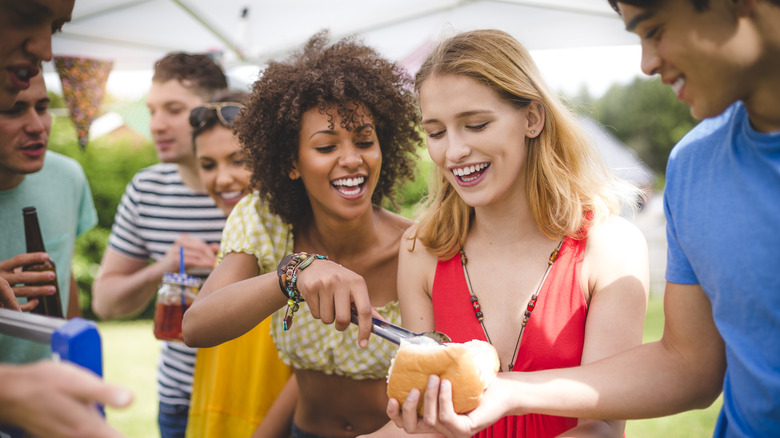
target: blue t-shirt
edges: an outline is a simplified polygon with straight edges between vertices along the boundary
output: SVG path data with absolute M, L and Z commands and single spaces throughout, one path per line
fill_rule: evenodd
M 723 389 L 724 402 L 714 437 L 759 437 L 780 436 L 780 246 L 775 240 L 780 227 L 780 132 L 765 134 L 752 129 L 743 103 L 736 103 L 720 116 L 700 122 L 673 150 L 668 163 L 665 195 L 668 247 L 666 280 L 677 284 L 699 284 L 711 302 L 714 321 L 725 343 L 727 366 Z
M 27 252 L 26 245 L 22 209 L 28 206 L 36 207 L 45 249 L 55 263 L 63 311 L 67 315 L 69 299 L 71 267 L 76 237 L 93 227 L 97 222 L 97 216 L 88 182 L 82 168 L 75 160 L 52 151 L 47 151 L 42 170 L 26 175 L 20 184 L 12 189 L 0 190 L 0 261 Z M 0 362 L 23 363 L 50 357 L 51 353 L 50 345 L 7 336 L 0 335 Z

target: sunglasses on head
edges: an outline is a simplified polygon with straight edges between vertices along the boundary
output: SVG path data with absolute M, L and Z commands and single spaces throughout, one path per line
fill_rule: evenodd
M 225 127 L 231 128 L 236 117 L 244 106 L 243 104 L 236 102 L 221 102 L 217 103 L 208 103 L 190 110 L 189 122 L 191 126 L 196 129 L 202 128 L 211 123 L 217 120 Z

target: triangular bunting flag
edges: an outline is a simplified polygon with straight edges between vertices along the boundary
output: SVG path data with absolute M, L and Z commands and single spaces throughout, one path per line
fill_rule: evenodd
M 113 66 L 113 61 L 69 56 L 54 56 L 54 65 L 61 80 L 64 100 L 69 110 L 71 119 L 76 127 L 79 145 L 84 149 L 88 141 L 89 128 L 96 116 L 104 94 L 106 81 Z

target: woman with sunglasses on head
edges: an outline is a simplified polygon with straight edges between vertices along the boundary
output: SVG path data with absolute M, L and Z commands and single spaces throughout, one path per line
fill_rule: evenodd
M 200 175 L 208 194 L 212 197 L 219 208 L 228 215 L 240 199 L 250 192 L 250 184 L 251 172 L 247 166 L 233 124 L 248 100 L 248 93 L 235 91 L 218 94 L 210 103 L 194 108 L 190 113 L 189 123 L 193 129 L 192 138 Z
M 186 436 L 205 438 L 233 436 L 249 436 L 263 420 L 291 374 L 290 368 L 281 361 L 269 335 L 270 320 L 268 318 L 243 336 L 212 348 L 198 349 Z M 248 93 L 237 91 L 219 92 L 212 101 L 191 110 L 189 121 L 193 129 L 192 138 L 201 179 L 207 192 L 228 217 L 239 201 L 251 191 L 250 184 L 251 174 L 234 128 L 234 123 L 248 101 Z M 277 421 L 276 427 L 285 429 L 290 425 Z
M 492 343 L 501 359 L 499 377 L 489 386 L 477 410 L 495 408 L 494 394 L 503 390 L 502 380 L 526 371 L 570 367 L 598 360 L 641 343 L 648 293 L 648 265 L 646 243 L 638 229 L 618 215 L 625 203 L 636 203 L 637 189 L 616 179 L 601 160 L 592 141 L 578 128 L 576 120 L 547 88 L 527 50 L 511 36 L 495 29 L 461 33 L 442 42 L 421 66 L 415 81 L 429 154 L 437 166 L 436 186 L 419 224 L 408 231 L 399 256 L 399 295 L 405 327 L 417 332 L 436 330 L 448 334 L 455 343 L 478 339 Z M 408 432 L 436 431 L 451 436 L 548 438 L 581 436 L 623 437 L 624 422 L 557 417 L 521 412 L 456 435 L 442 423 L 457 418 L 452 409 L 452 384 L 431 376 L 424 395 L 424 417 L 418 421 L 416 407 L 422 396 L 415 389 L 406 400 L 390 400 L 387 413 Z M 465 425 L 471 418 L 458 417 Z
M 359 348 L 354 341 L 358 327 L 349 326 L 351 303 L 362 315 L 365 330 L 373 312 L 392 322 L 401 322 L 396 286 L 397 254 L 402 235 L 412 222 L 380 207 L 392 195 L 396 182 L 413 178 L 413 154 L 422 139 L 415 128 L 416 112 L 408 78 L 399 67 L 380 57 L 374 50 L 350 37 L 328 45 L 327 32 L 312 36 L 305 48 L 283 61 L 271 62 L 255 84 L 244 116 L 236 124 L 252 173 L 252 183 L 259 191 L 244 198 L 232 211 L 222 239 L 223 259 L 206 282 L 184 319 L 184 338 L 186 343 L 207 348 L 242 335 L 271 315 L 271 331 L 282 359 L 294 369 L 297 394 L 291 426 L 293 437 L 351 437 L 372 432 L 387 423 L 386 374 L 397 345 L 377 338 Z M 257 431 L 255 436 L 270 436 Z

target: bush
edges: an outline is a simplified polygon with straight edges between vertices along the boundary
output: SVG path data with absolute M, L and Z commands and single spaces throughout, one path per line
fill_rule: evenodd
M 402 182 L 398 188 L 396 197 L 399 205 L 393 206 L 388 201 L 384 207 L 388 209 L 408 218 L 413 218 L 421 202 L 428 192 L 430 177 L 432 172 L 433 164 L 427 156 L 427 152 L 423 150 L 417 158 L 417 173 L 414 180 L 406 181 Z
M 77 160 L 81 165 L 89 182 L 98 216 L 97 226 L 77 238 L 72 267 L 73 273 L 80 290 L 80 302 L 83 317 L 89 319 L 97 319 L 91 308 L 91 289 L 106 245 L 117 207 L 127 184 L 138 170 L 157 162 L 156 151 L 151 143 L 130 132 L 109 134 L 89 143 L 85 151 L 77 143 L 75 129 L 71 121 L 64 117 L 54 117 L 49 144 L 50 149 Z M 147 310 L 138 318 L 149 318 L 153 314 Z
M 70 120 L 59 116 L 53 124 L 49 147 L 53 150 L 73 158 L 79 162 L 84 170 L 90 185 L 99 220 L 98 226 L 110 229 L 118 204 L 127 184 L 139 169 L 146 167 L 157 162 L 156 152 L 151 142 L 145 140 L 140 142 L 138 137 L 129 132 L 107 135 L 90 142 L 85 150 L 81 149 L 76 140 L 75 128 Z
M 102 227 L 96 226 L 80 236 L 76 241 L 72 266 L 72 272 L 79 288 L 79 302 L 81 306 L 82 313 L 82 317 L 93 320 L 97 320 L 98 318 L 91 309 L 91 294 L 92 284 L 97 274 L 102 256 L 106 246 L 110 230 Z

